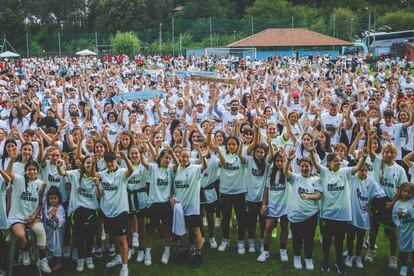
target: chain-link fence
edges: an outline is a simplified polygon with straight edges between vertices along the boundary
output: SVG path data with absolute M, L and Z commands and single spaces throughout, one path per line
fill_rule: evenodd
M 305 28 L 347 40 L 353 40 L 358 31 L 364 28 L 363 24 L 354 20 L 326 22 L 317 18 L 309 18 L 286 17 L 282 18 L 275 16 L 275 19 L 245 18 L 236 20 L 232 19 L 202 18 L 194 20 L 178 18 L 171 19 L 169 23 L 153 23 L 151 27 L 141 30 L 132 30 L 141 41 L 141 49 L 136 49 L 136 53 L 151 54 L 164 53 L 162 54 L 183 53 L 186 48 L 220 47 L 269 28 Z M 101 55 L 106 52 L 111 53 L 111 38 L 114 34 L 99 31 L 86 33 L 67 33 L 63 31 L 59 33 L 8 33 L 0 33 L 0 39 L 6 39 L 8 43 L 3 42 L 0 46 L 6 48 L 1 50 L 14 50 L 24 57 L 28 56 L 73 55 L 79 50 L 88 49 L 96 51 Z

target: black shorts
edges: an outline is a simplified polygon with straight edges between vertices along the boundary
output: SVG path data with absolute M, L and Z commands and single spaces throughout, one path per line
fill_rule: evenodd
M 104 219 L 104 225 L 105 229 L 107 232 L 116 236 L 122 236 L 127 234 L 128 218 L 128 212 L 124 212 L 119 215 L 115 217 L 110 218 L 105 216 Z
M 200 215 L 192 215 L 188 216 L 184 216 L 185 220 L 186 227 L 190 229 L 192 229 L 198 227 L 202 228 L 202 219 Z
M 157 227 L 160 223 L 161 220 L 162 225 L 167 225 L 171 226 L 172 225 L 172 221 L 173 211 L 168 201 L 164 203 L 154 203 L 149 207 L 148 212 L 148 216 L 150 220 L 149 226 Z

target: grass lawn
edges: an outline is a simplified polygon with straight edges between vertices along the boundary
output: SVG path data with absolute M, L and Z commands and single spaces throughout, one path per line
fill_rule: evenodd
M 164 265 L 160 263 L 160 259 L 163 247 L 160 240 L 156 240 L 156 245 L 152 252 L 152 259 L 153 265 L 149 267 L 144 266 L 144 264 L 135 262 L 135 254 L 129 265 L 129 275 L 207 275 L 211 276 L 216 275 L 339 275 L 335 272 L 321 273 L 320 268 L 322 257 L 322 249 L 318 239 L 319 233 L 315 235 L 314 259 L 315 269 L 313 272 L 309 272 L 304 269 L 300 271 L 296 271 L 293 267 L 292 260 L 292 245 L 290 239 L 288 243 L 289 263 L 283 263 L 278 260 L 278 244 L 279 238 L 273 239 L 270 250 L 271 256 L 266 263 L 258 263 L 256 260 L 258 254 L 249 254 L 246 247 L 246 254 L 241 256 L 237 254 L 236 241 L 236 232 L 234 228 L 231 231 L 231 246 L 224 252 L 219 252 L 210 248 L 206 245 L 203 251 L 203 266 L 195 270 L 190 268 L 190 259 L 187 263 L 177 264 L 173 263 L 174 251 L 171 251 L 173 255 L 168 265 Z M 377 254 L 373 264 L 364 264 L 365 268 L 361 270 L 354 268 L 350 269 L 347 275 L 362 275 L 366 276 L 371 275 L 379 276 L 384 275 L 400 275 L 395 271 L 391 271 L 387 268 L 388 262 L 388 242 L 384 237 L 383 230 L 379 235 L 377 243 L 378 247 Z M 86 268 L 82 274 L 75 271 L 75 265 L 66 261 L 64 268 L 58 273 L 54 275 L 74 275 L 91 276 L 118 275 L 120 267 L 107 269 L 104 264 L 111 259 L 105 255 L 102 259 L 94 258 L 96 268 L 90 272 Z M 221 231 L 216 231 L 217 242 L 220 243 L 220 239 Z M 334 262 L 334 248 L 332 244 L 331 250 L 332 262 Z M 366 250 L 363 250 L 364 257 Z

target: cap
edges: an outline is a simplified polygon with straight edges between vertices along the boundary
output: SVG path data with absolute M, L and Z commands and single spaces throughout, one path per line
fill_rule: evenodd
M 299 97 L 300 95 L 298 91 L 293 91 L 291 95 L 293 97 Z
M 109 162 L 107 161 L 112 161 L 116 160 L 116 156 L 114 152 L 105 152 L 104 155 L 104 161 Z
M 394 117 L 394 114 L 392 110 L 386 110 L 383 112 L 383 116 L 386 117 Z
M 196 103 L 196 105 L 205 105 L 203 101 L 201 100 L 197 100 Z

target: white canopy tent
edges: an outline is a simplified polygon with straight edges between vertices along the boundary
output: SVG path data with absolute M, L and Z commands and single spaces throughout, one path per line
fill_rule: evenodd
M 13 58 L 20 57 L 20 55 L 16 53 L 10 51 L 6 51 L 0 54 L 0 58 Z
M 82 56 L 94 56 L 98 55 L 94 52 L 87 49 L 83 50 L 75 53 L 77 54 L 75 55 Z

